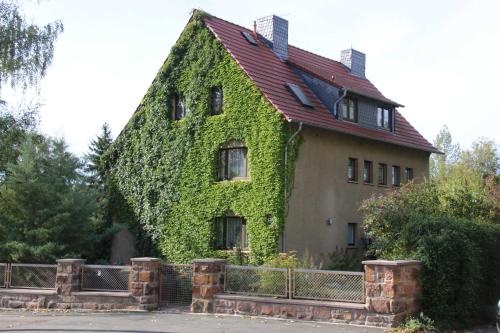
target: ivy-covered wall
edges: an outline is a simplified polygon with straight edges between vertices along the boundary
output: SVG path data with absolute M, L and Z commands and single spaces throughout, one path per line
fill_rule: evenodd
M 278 240 L 285 221 L 284 187 L 285 181 L 284 158 L 285 143 L 293 131 L 283 117 L 266 99 L 220 43 L 203 24 L 203 13 L 196 11 L 169 55 L 133 116 L 113 145 L 108 156 L 111 167 L 111 175 L 117 189 L 125 199 L 137 219 L 149 233 L 155 237 L 161 253 L 169 262 L 187 262 L 194 258 L 222 255 L 212 247 L 214 238 L 213 223 L 215 217 L 224 215 L 229 211 L 246 219 L 251 262 L 258 264 L 278 251 Z M 220 146 L 231 140 L 243 140 L 248 148 L 248 166 L 249 180 L 217 181 L 217 157 Z M 171 109 L 170 97 L 177 92 L 184 94 L 188 114 L 183 120 L 170 121 Z M 223 114 L 214 116 L 209 115 L 210 89 L 216 86 L 223 87 Z M 287 174 L 291 174 L 298 144 L 294 142 L 291 146 Z M 272 223 L 267 222 L 267 215 L 272 216 Z

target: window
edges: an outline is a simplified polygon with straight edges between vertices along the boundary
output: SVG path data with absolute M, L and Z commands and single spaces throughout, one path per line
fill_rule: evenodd
M 302 105 L 308 107 L 313 108 L 314 106 L 312 103 L 304 93 L 301 89 L 300 87 L 295 84 L 289 83 L 286 84 L 287 87 L 300 102 Z
M 385 164 L 380 163 L 378 169 L 378 184 L 381 185 L 387 185 L 387 165 Z
M 210 111 L 211 115 L 215 115 L 222 114 L 222 110 L 223 98 L 222 88 L 218 87 L 214 87 L 211 91 L 211 109 Z
M 259 46 L 258 45 L 256 41 L 251 34 L 247 33 L 248 32 L 241 31 L 241 33 L 247 41 L 249 43 L 255 46 Z
M 392 185 L 395 186 L 399 186 L 400 184 L 400 168 L 401 167 L 393 165 L 395 166 L 392 166 Z
M 247 177 L 247 149 L 242 142 L 234 141 L 220 149 L 219 154 L 219 159 L 218 178 L 220 181 L 224 180 L 228 180 Z
M 225 216 L 223 217 L 217 217 L 215 220 L 215 245 L 216 249 L 231 249 L 236 248 L 246 249 L 247 247 L 246 222 L 243 218 L 235 216 Z
M 357 102 L 355 99 L 349 98 L 343 98 L 341 105 L 340 103 L 342 119 L 347 121 L 356 122 L 357 122 Z
M 392 110 L 387 108 L 379 107 L 378 106 L 377 113 L 377 126 L 385 129 L 390 130 L 392 129 Z
M 405 178 L 405 182 L 409 182 L 413 180 L 413 169 L 411 168 L 405 168 L 405 172 L 404 174 Z
M 347 236 L 347 245 L 350 246 L 355 246 L 356 244 L 356 234 L 357 224 L 355 223 L 348 223 Z
M 363 179 L 364 183 L 368 183 L 368 184 L 373 182 L 372 172 L 372 162 L 370 161 L 364 161 L 364 166 Z
M 357 159 L 353 158 L 349 158 L 348 163 L 347 176 L 349 181 L 357 181 Z
M 185 117 L 186 114 L 185 109 L 185 103 L 184 98 L 182 95 L 176 94 L 172 97 L 172 119 L 175 120 L 179 120 Z

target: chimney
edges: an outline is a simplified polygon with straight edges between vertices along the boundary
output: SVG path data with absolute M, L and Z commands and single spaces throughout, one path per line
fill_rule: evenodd
M 270 43 L 273 51 L 280 59 L 284 61 L 288 59 L 288 21 L 282 18 L 275 15 L 272 15 L 257 19 L 256 31 Z
M 346 50 L 341 51 L 341 63 L 350 69 L 351 74 L 360 77 L 365 78 L 365 72 L 366 54 L 362 53 L 351 48 Z

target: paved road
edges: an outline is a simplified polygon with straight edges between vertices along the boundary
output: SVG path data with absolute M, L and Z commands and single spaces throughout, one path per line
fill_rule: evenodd
M 188 333 L 195 332 L 222 333 L 255 332 L 264 333 L 268 332 L 275 333 L 285 332 L 290 333 L 314 333 L 333 332 L 352 333 L 356 332 L 379 333 L 384 331 L 380 329 L 346 325 L 305 322 L 259 318 L 229 316 L 199 315 L 184 313 L 92 313 L 29 312 L 12 311 L 0 312 L 0 332 L 34 332 L 38 333 L 53 332 L 88 332 L 92 333 L 111 332 L 137 333 L 141 332 L 154 333 Z

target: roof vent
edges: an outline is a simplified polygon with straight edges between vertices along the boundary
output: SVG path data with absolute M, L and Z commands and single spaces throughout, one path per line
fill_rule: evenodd
M 257 42 L 256 41 L 251 34 L 247 33 L 248 32 L 241 31 L 241 33 L 243 36 L 247 41 L 249 43 L 253 45 L 258 46 Z
M 282 60 L 288 60 L 288 21 L 282 18 L 275 15 L 269 16 L 257 19 L 256 24 L 256 31 L 263 37 L 269 41 L 272 45 L 272 49 L 275 54 Z
M 291 83 L 287 83 L 286 85 L 288 88 L 300 102 L 302 105 L 308 107 L 313 108 L 314 106 L 312 103 L 303 92 L 300 87 L 296 85 Z
M 346 50 L 341 51 L 341 63 L 350 69 L 351 74 L 360 77 L 365 78 L 365 71 L 366 55 L 363 53 L 358 51 L 351 48 Z

